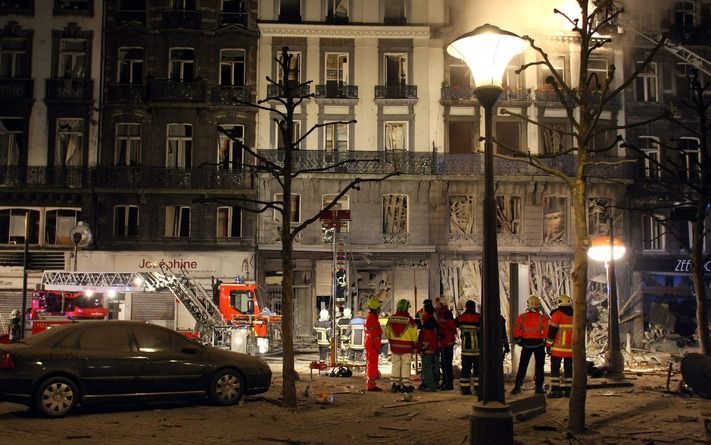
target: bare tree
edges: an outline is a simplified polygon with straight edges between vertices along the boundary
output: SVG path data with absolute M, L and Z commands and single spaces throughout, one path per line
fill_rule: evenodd
M 517 117 L 544 130 L 556 133 L 560 140 L 573 139 L 570 147 L 562 147 L 556 154 L 537 153 L 505 146 L 513 155 L 496 155 L 504 158 L 528 163 L 547 173 L 560 179 L 570 190 L 574 215 L 575 241 L 572 280 L 574 307 L 573 342 L 573 382 L 569 410 L 568 429 L 575 433 L 582 433 L 585 427 L 586 375 L 586 356 L 587 302 L 586 298 L 588 262 L 587 251 L 590 245 L 587 223 L 587 198 L 590 179 L 603 170 L 608 170 L 633 161 L 603 156 L 618 146 L 620 140 L 619 136 L 602 144 L 594 144 L 607 133 L 629 128 L 620 126 L 604 127 L 598 125 L 605 109 L 614 99 L 628 88 L 663 45 L 664 39 L 660 40 L 630 75 L 621 81 L 614 81 L 615 67 L 611 65 L 603 79 L 589 68 L 591 58 L 612 42 L 611 38 L 600 36 L 610 27 L 615 25 L 624 10 L 615 6 L 612 0 L 597 0 L 590 3 L 586 0 L 576 0 L 581 14 L 576 18 L 556 9 L 552 11 L 569 24 L 579 46 L 579 68 L 577 73 L 573 73 L 573 82 L 568 83 L 563 75 L 556 67 L 549 53 L 530 36 L 524 36 L 538 56 L 538 61 L 524 64 L 519 71 L 540 67 L 551 73 L 546 79 L 548 93 L 563 105 L 570 128 L 564 130 L 517 113 L 502 109 L 502 113 Z M 574 173 L 571 177 L 551 160 L 562 155 L 573 155 L 576 161 Z
M 687 115 L 689 119 L 683 119 L 674 114 L 667 117 L 684 135 L 698 141 L 698 146 L 690 147 L 661 143 L 659 148 L 669 155 L 663 158 L 652 155 L 642 148 L 630 143 L 624 144 L 628 149 L 644 160 L 648 176 L 652 176 L 659 185 L 664 194 L 663 204 L 652 204 L 629 207 L 629 210 L 646 215 L 656 221 L 664 227 L 664 234 L 674 237 L 678 243 L 689 251 L 691 264 L 691 276 L 696 302 L 696 320 L 701 351 L 704 355 L 711 355 L 711 339 L 709 331 L 707 288 L 704 284 L 704 240 L 711 230 L 709 226 L 708 209 L 711 204 L 711 157 L 708 144 L 710 127 L 708 111 L 711 104 L 707 94 L 710 85 L 708 81 L 703 83 L 697 69 L 692 69 L 688 76 L 690 91 L 690 98 L 681 98 L 681 115 Z M 691 230 L 688 234 L 680 224 L 691 223 Z
M 292 225 L 291 221 L 292 207 L 292 189 L 294 181 L 300 176 L 308 174 L 329 173 L 349 164 L 378 162 L 378 159 L 347 159 L 313 168 L 299 169 L 295 161 L 295 154 L 300 144 L 312 133 L 320 128 L 334 125 L 355 123 L 355 120 L 332 122 L 314 125 L 302 135 L 295 134 L 294 115 L 297 108 L 306 100 L 315 96 L 308 92 L 311 81 L 301 82 L 293 80 L 292 56 L 285 46 L 276 60 L 282 76 L 282 80 L 276 81 L 267 76 L 267 81 L 270 86 L 267 97 L 254 103 L 240 102 L 246 105 L 278 115 L 274 120 L 278 127 L 283 143 L 279 148 L 279 160 L 271 160 L 256 150 L 243 144 L 228 131 L 224 129 L 219 130 L 242 147 L 256 162 L 243 164 L 244 168 L 252 169 L 254 173 L 270 176 L 282 192 L 279 200 L 265 200 L 242 197 L 228 199 L 232 203 L 236 203 L 245 210 L 256 213 L 272 210 L 279 213 L 282 267 L 283 272 L 281 297 L 282 320 L 283 368 L 283 406 L 293 408 L 297 407 L 297 399 L 295 383 L 299 378 L 294 368 L 294 343 L 293 268 L 293 244 L 297 236 L 310 225 L 319 220 L 321 216 L 337 205 L 340 199 L 353 189 L 358 190 L 360 184 L 370 182 L 380 182 L 399 173 L 395 172 L 373 178 L 355 177 L 337 193 L 333 199 L 319 212 L 307 218 L 303 222 Z M 225 203 L 227 199 L 213 199 Z

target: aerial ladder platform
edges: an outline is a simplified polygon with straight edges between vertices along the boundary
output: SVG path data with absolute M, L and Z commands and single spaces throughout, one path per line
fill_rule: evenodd
M 201 342 L 218 347 L 229 347 L 232 326 L 224 320 L 212 297 L 199 282 L 191 278 L 188 272 L 182 268 L 177 274 L 167 267 L 162 267 L 160 272 L 88 272 L 62 271 L 44 271 L 42 281 L 43 288 L 47 290 L 82 291 L 89 289 L 99 292 L 107 292 L 111 290 L 118 292 L 132 292 L 161 291 L 166 290 L 173 294 L 193 317 L 196 321 L 195 329 Z
M 706 75 L 711 77 L 711 62 L 698 54 L 683 46 L 667 38 L 664 42 L 663 47 L 678 58 L 688 63 Z M 663 37 L 663 34 L 658 31 L 652 30 L 643 31 L 631 25 L 631 29 L 639 36 L 653 44 L 657 44 Z

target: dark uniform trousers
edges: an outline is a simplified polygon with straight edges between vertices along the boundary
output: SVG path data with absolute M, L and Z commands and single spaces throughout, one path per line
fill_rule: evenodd
M 533 347 L 522 347 L 519 365 L 515 385 L 521 387 L 532 355 L 535 355 L 535 384 L 537 389 L 543 389 L 544 378 L 545 350 L 543 343 L 539 346 Z

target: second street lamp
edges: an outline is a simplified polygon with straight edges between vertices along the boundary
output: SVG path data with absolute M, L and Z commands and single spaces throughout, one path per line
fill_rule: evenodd
M 482 334 L 483 340 L 480 363 L 478 401 L 475 405 L 470 423 L 470 443 L 475 444 L 513 444 L 513 420 L 509 407 L 505 404 L 501 336 L 496 219 L 496 205 L 494 191 L 494 174 L 492 132 L 493 108 L 502 91 L 502 80 L 505 69 L 513 58 L 525 50 L 526 42 L 516 35 L 489 24 L 485 24 L 458 38 L 447 47 L 447 51 L 451 56 L 463 60 L 471 70 L 476 87 L 474 93 L 485 112 L 484 177 L 482 269 Z

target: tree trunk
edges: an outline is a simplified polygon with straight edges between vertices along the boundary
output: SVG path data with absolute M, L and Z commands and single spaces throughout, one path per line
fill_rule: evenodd
M 294 310 L 293 287 L 293 252 L 291 234 L 291 228 L 288 222 L 288 213 L 282 226 L 282 322 L 283 358 L 282 362 L 283 372 L 283 407 L 297 408 L 296 386 L 297 374 L 294 368 Z
M 585 412 L 587 384 L 586 347 L 587 303 L 587 270 L 588 266 L 587 249 L 588 245 L 586 195 L 586 188 L 585 181 L 578 179 L 573 190 L 573 205 L 575 216 L 575 227 L 576 237 L 575 256 L 572 277 L 574 308 L 573 331 L 573 378 L 569 408 L 568 429 L 575 433 L 583 433 L 585 428 Z
M 702 253 L 704 222 L 702 215 L 701 220 L 697 219 L 692 224 L 693 236 L 693 243 L 690 254 L 691 258 L 691 266 L 693 287 L 696 298 L 696 315 L 698 334 L 701 354 L 711 355 L 711 345 L 709 329 L 708 306 L 706 296 L 706 287 L 704 281 L 704 275 L 703 252 Z M 705 204 L 705 200 L 700 197 L 699 201 L 702 207 Z M 697 211 L 697 218 L 699 218 L 699 213 L 703 214 L 703 208 L 701 212 Z

